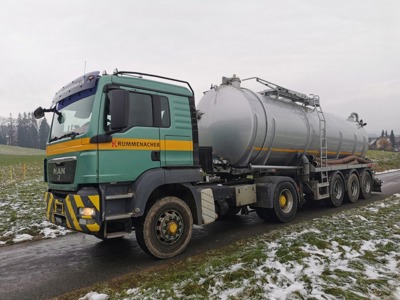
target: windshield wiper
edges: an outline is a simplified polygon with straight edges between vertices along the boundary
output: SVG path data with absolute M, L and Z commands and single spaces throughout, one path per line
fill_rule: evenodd
M 51 139 L 50 138 L 50 142 L 51 142 L 62 139 L 67 137 L 71 137 L 71 139 L 73 139 L 77 136 L 81 134 L 81 133 L 74 132 L 70 132 L 68 133 L 67 133 L 59 137 L 55 137 Z

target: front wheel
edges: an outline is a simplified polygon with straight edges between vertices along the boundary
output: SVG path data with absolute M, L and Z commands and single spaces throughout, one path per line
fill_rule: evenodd
M 276 187 L 273 198 L 273 209 L 263 208 L 256 208 L 256 212 L 259 217 L 265 220 L 273 219 L 273 220 L 284 223 L 288 222 L 294 219 L 297 211 L 298 205 L 298 199 L 296 191 L 293 185 L 289 182 L 280 182 Z
M 136 225 L 136 236 L 139 246 L 147 253 L 159 259 L 165 259 L 173 257 L 184 251 L 188 244 L 191 238 L 193 227 L 193 218 L 189 207 L 184 201 L 176 197 L 164 197 L 155 203 L 149 210 L 143 219 Z

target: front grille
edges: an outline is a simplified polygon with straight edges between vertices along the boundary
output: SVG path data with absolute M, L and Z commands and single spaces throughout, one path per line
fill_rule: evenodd
M 76 160 L 70 160 L 66 161 L 48 162 L 47 167 L 48 172 L 47 173 L 48 179 L 50 183 L 68 184 L 73 183 L 75 175 L 76 165 Z

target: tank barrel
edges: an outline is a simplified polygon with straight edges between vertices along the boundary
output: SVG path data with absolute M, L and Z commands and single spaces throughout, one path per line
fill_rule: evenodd
M 257 77 L 253 77 L 242 80 L 235 75 L 231 77 L 224 77 L 221 85 L 206 92 L 198 104 L 198 109 L 203 114 L 198 123 L 200 146 L 212 146 L 215 153 L 224 158 L 234 167 L 245 167 L 252 164 L 253 168 L 260 166 L 292 166 L 301 164 L 301 155 L 307 155 L 311 164 L 316 165 L 316 157 L 321 156 L 323 146 L 328 159 L 338 159 L 348 156 L 364 157 L 368 147 L 368 136 L 357 113 L 352 113 L 348 119 L 323 112 L 320 108 L 320 101 L 319 96 L 300 93 Z M 269 89 L 262 92 L 255 92 L 241 86 L 241 82 L 254 79 Z M 322 147 L 321 140 L 325 141 Z M 321 130 L 321 122 L 324 127 Z

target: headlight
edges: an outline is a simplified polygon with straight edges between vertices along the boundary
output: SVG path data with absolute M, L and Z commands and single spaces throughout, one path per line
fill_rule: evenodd
M 82 207 L 80 208 L 79 209 L 79 214 L 82 216 L 93 216 L 91 217 L 95 216 L 96 212 L 97 211 L 93 208 L 87 207 Z

